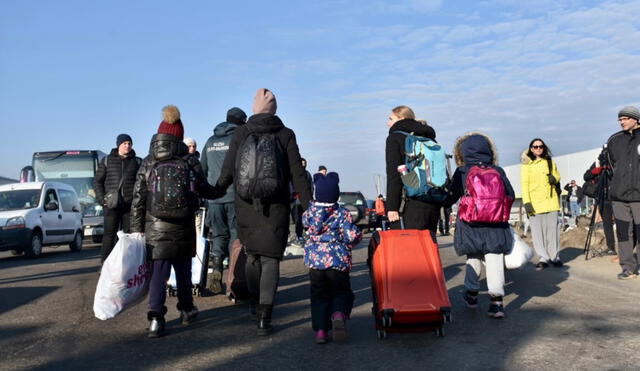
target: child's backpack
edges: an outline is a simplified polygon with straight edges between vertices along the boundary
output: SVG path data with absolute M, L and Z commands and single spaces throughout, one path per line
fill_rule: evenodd
M 470 223 L 497 223 L 508 222 L 513 198 L 507 196 L 504 183 L 500 174 L 494 167 L 482 165 L 475 165 L 470 168 L 466 178 L 466 187 L 465 194 L 460 201 L 458 211 L 461 220 Z
M 194 176 L 193 172 L 186 161 L 181 158 L 173 158 L 156 162 L 152 167 L 148 174 L 149 192 L 147 203 L 149 212 L 153 217 L 165 219 L 184 218 L 191 216 L 197 208 L 198 200 L 195 191 Z
M 445 151 L 441 145 L 430 139 L 418 136 L 402 131 L 394 131 L 406 136 L 405 143 L 405 162 L 408 172 L 401 176 L 405 191 L 407 197 L 438 204 L 444 203 L 449 194 L 449 176 Z
M 262 199 L 274 196 L 286 189 L 285 172 L 288 166 L 286 163 L 286 157 L 282 146 L 274 133 L 260 133 L 250 132 L 238 149 L 236 160 L 236 191 L 239 196 L 245 200 Z

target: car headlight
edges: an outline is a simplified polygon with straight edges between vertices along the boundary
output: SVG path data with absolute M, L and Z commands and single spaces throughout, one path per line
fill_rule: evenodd
M 16 229 L 25 228 L 25 221 L 23 217 L 19 216 L 18 217 L 14 217 L 9 219 L 6 224 L 4 228 L 5 229 Z

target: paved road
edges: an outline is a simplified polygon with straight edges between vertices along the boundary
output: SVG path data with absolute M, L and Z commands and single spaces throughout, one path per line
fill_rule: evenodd
M 354 252 L 355 267 L 351 277 L 357 299 L 347 344 L 314 345 L 310 325 L 307 275 L 300 258 L 283 261 L 281 283 L 274 315 L 277 332 L 266 338 L 254 337 L 254 325 L 248 318 L 246 306 L 234 306 L 222 296 L 195 299 L 201 311 L 198 322 L 187 328 L 179 326 L 174 298 L 169 298 L 168 331 L 166 338 L 146 339 L 146 306 L 142 303 L 107 321 L 96 320 L 92 311 L 93 295 L 98 277 L 99 249 L 90 247 L 79 253 L 70 253 L 67 248 L 46 248 L 43 256 L 34 261 L 0 252 L 0 369 L 14 370 L 31 369 L 120 369 L 125 370 L 172 369 L 270 369 L 274 370 L 325 369 L 426 369 L 466 370 L 487 369 L 528 370 L 640 370 L 640 280 L 616 281 L 618 267 L 606 258 L 598 258 L 585 262 L 579 248 L 565 247 L 560 255 L 569 264 L 564 268 L 537 272 L 531 263 L 525 268 L 507 273 L 506 318 L 502 320 L 489 319 L 484 313 L 488 304 L 486 296 L 481 297 L 481 307 L 476 312 L 463 306 L 460 296 L 463 282 L 464 260 L 454 254 L 450 237 L 440 238 L 442 258 L 453 308 L 453 322 L 446 327 L 447 337 L 437 338 L 433 333 L 411 334 L 391 334 L 386 341 L 377 341 L 370 312 L 370 288 L 365 262 L 367 238 Z

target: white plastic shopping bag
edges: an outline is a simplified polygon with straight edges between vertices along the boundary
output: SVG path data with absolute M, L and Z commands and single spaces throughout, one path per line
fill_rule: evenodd
M 137 233 L 128 234 L 118 231 L 118 241 L 110 254 L 103 264 L 94 299 L 94 314 L 98 319 L 105 320 L 113 317 L 145 296 L 148 290 L 150 275 L 149 267 L 146 258 L 145 237 Z
M 510 254 L 504 256 L 505 267 L 508 269 L 517 269 L 521 267 L 527 263 L 533 256 L 533 249 L 523 240 L 521 238 L 516 231 L 512 229 L 512 232 L 514 240 L 514 245 L 512 250 Z

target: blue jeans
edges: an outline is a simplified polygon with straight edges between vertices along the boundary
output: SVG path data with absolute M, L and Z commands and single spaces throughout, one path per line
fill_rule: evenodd
M 575 218 L 580 215 L 580 205 L 576 202 L 572 202 L 574 201 L 570 202 L 570 207 L 571 215 L 574 219 Z
M 225 203 L 217 203 L 209 202 L 209 213 L 208 217 L 211 236 L 212 236 L 211 255 L 213 256 L 222 257 L 229 256 L 229 249 L 230 245 L 237 237 L 236 224 L 235 205 L 233 202 Z

